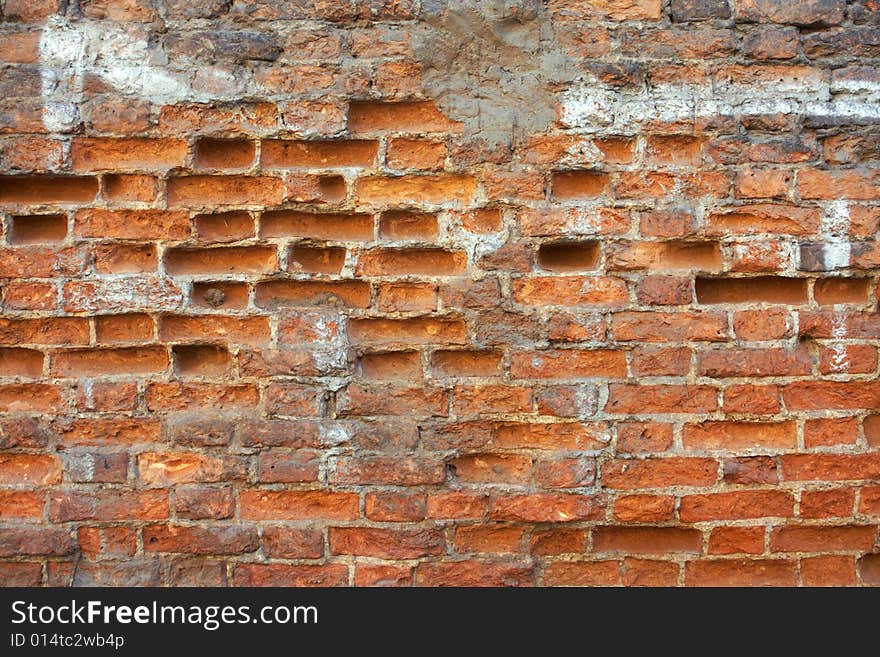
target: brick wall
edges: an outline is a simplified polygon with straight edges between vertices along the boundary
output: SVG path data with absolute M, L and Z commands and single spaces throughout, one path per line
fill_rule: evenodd
M 877 309 L 880 10 L 874 0 L 466 0 L 0 0 L 0 285 L 0 579 L 5 584 L 386 585 L 851 585 L 880 583 L 880 400 Z

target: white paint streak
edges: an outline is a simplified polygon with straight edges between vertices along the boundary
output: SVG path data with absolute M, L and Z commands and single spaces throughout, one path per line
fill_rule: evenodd
M 245 85 L 238 82 L 230 83 L 230 73 L 221 67 L 201 66 L 195 71 L 183 65 L 176 69 L 170 65 L 163 49 L 151 43 L 147 31 L 101 21 L 84 21 L 70 22 L 56 15 L 48 21 L 41 34 L 39 43 L 45 127 L 51 131 L 64 132 L 73 130 L 80 121 L 79 106 L 83 100 L 84 81 L 90 76 L 96 77 L 115 88 L 119 93 L 161 104 L 173 104 L 186 100 L 200 102 L 238 98 L 245 92 Z
M 877 101 L 877 83 L 870 80 L 852 79 L 832 85 L 820 78 L 804 79 L 796 77 L 784 77 L 767 84 L 738 81 L 716 81 L 712 83 L 663 83 L 646 86 L 638 90 L 614 89 L 593 76 L 578 78 L 563 94 L 561 121 L 567 127 L 582 129 L 613 126 L 625 130 L 646 122 L 678 122 L 723 115 L 739 116 L 784 113 L 858 122 L 880 121 L 880 106 Z
M 849 364 L 846 344 L 840 342 L 836 342 L 829 345 L 831 350 L 830 369 L 834 372 L 843 372 L 847 371 Z M 843 313 L 837 312 L 832 317 L 831 333 L 832 337 L 837 340 L 843 340 L 846 336 L 846 317 Z
M 850 215 L 848 203 L 842 200 L 837 200 L 829 203 L 823 213 L 821 220 L 820 231 L 826 242 L 823 246 L 823 270 L 828 271 L 849 267 L 851 256 L 851 245 L 848 239 L 850 224 Z
M 49 131 L 64 132 L 73 129 L 78 121 L 78 110 L 76 101 L 82 98 L 85 62 L 85 38 L 82 32 L 72 28 L 60 18 L 56 17 L 49 20 L 40 37 L 39 45 L 41 69 L 41 88 L 44 108 L 43 123 Z
M 65 292 L 65 303 L 78 310 L 89 312 L 125 312 L 141 310 L 152 311 L 165 311 L 179 309 L 184 301 L 184 293 L 171 278 L 146 276 L 123 276 L 106 279 L 82 281 L 68 287 Z
M 445 241 L 450 247 L 462 250 L 466 252 L 470 261 L 474 262 L 480 258 L 501 248 L 508 240 L 508 229 L 503 225 L 498 231 L 489 233 L 475 233 L 468 230 L 464 227 L 462 214 L 448 212 L 440 216 L 441 228 L 447 237 Z
M 84 378 L 81 382 L 87 408 L 93 408 L 94 404 L 94 380 L 89 378 Z
M 349 441 L 350 437 L 344 427 L 338 424 L 331 426 L 321 425 L 319 429 L 322 442 L 327 445 L 332 446 L 337 446 L 345 443 Z
M 346 339 L 346 329 L 345 324 L 346 318 L 341 314 L 330 317 L 321 315 L 316 318 L 315 328 L 319 335 L 320 339 L 314 347 L 312 352 L 316 368 L 320 374 L 328 374 L 346 369 L 348 362 L 348 343 Z

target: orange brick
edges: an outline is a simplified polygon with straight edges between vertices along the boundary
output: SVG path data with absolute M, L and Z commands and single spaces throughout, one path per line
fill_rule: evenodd
M 167 169 L 184 166 L 189 148 L 184 140 L 168 139 L 128 138 L 123 139 L 103 138 L 75 138 L 70 146 L 73 171 L 136 170 L 148 170 Z

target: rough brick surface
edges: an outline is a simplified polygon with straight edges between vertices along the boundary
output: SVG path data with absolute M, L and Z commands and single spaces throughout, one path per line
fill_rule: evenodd
M 877 3 L 836 0 L 470 0 L 459 2 L 141 0 L 121 3 L 0 0 L 0 312 L 0 583 L 37 585 L 575 585 L 579 586 L 880 585 L 880 415 L 878 287 L 880 208 Z

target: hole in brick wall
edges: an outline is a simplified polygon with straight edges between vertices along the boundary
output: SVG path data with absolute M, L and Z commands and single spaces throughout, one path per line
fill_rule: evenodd
M 67 234 L 67 216 L 59 214 L 45 215 L 17 216 L 11 217 L 9 236 L 9 244 L 30 244 L 63 241 Z
M 423 248 L 425 249 L 375 249 L 363 252 L 359 255 L 358 274 L 369 276 L 420 274 L 437 276 L 461 274 L 466 268 L 466 254 L 460 251 L 447 251 L 443 249 Z
M 214 345 L 178 345 L 173 347 L 174 371 L 176 375 L 187 377 L 201 377 L 222 376 L 228 371 L 230 364 L 230 354 L 225 347 Z
M 197 249 L 185 248 L 174 248 L 166 250 L 164 256 L 166 271 L 171 274 L 193 274 L 262 273 L 269 273 L 277 269 L 277 253 L 274 246 L 229 246 L 223 247 Z
M 77 203 L 93 201 L 98 191 L 98 178 L 90 177 L 60 176 L 18 176 L 0 175 L 0 202 L 11 203 L 36 204 L 61 203 Z
M 288 269 L 293 272 L 313 273 L 336 274 L 340 273 L 345 263 L 346 249 L 341 247 L 325 247 L 301 245 L 292 245 L 289 250 Z
M 369 240 L 373 238 L 373 215 L 359 213 L 355 214 L 317 213 L 282 210 L 262 213 L 260 221 L 260 238 L 285 237 L 304 237 L 320 240 Z
M 590 198 L 602 195 L 609 189 L 609 177 L 607 173 L 592 171 L 567 171 L 563 172 L 552 172 L 552 194 L 554 198 L 563 199 L 573 199 Z
M 425 311 L 429 312 L 435 310 L 437 306 L 437 286 L 432 284 L 416 283 L 394 283 L 380 285 L 376 299 L 380 310 L 391 312 L 404 312 Z
M 670 268 L 717 269 L 721 266 L 721 256 L 720 245 L 715 242 L 669 242 L 664 244 L 662 251 L 659 256 L 659 266 Z
M 119 343 L 152 341 L 154 330 L 153 319 L 147 314 L 132 313 L 120 315 L 103 315 L 95 318 L 95 331 L 96 339 L 99 344 L 106 343 Z
M 338 202 L 345 199 L 347 191 L 344 177 L 340 176 L 322 176 L 317 184 L 322 198 L 329 202 Z
M 30 349 L 20 348 L 0 348 L 0 376 L 19 376 L 31 378 L 39 377 L 42 372 L 44 358 L 42 352 Z
M 868 295 L 870 287 L 870 280 L 865 278 L 827 278 L 816 280 L 814 288 L 814 299 L 821 305 L 848 304 L 846 303 L 856 304 L 865 303 L 868 299 Z
M 249 293 L 247 284 L 235 282 L 197 282 L 193 284 L 191 302 L 192 306 L 207 308 L 235 308 L 239 309 L 247 307 Z
M 432 353 L 431 358 L 431 365 L 435 376 L 464 377 L 481 377 L 498 376 L 501 372 L 501 354 L 497 352 L 486 351 L 446 350 L 439 350 Z
M 764 302 L 793 305 L 807 303 L 807 279 L 764 276 L 748 278 L 696 278 L 695 286 L 698 303 L 709 304 Z
M 210 242 L 228 242 L 246 239 L 254 236 L 254 221 L 249 213 L 241 211 L 212 214 L 202 214 L 195 216 L 194 221 L 197 235 L 200 240 Z
M 608 137 L 596 140 L 595 144 L 603 154 L 605 162 L 611 164 L 617 164 L 628 163 L 632 161 L 636 140 L 631 137 Z
M 384 212 L 380 218 L 379 227 L 380 238 L 389 239 L 414 240 L 434 240 L 438 234 L 438 224 L 436 214 L 401 211 L 393 212 Z
M 553 271 L 571 271 L 595 269 L 597 265 L 599 256 L 599 246 L 597 242 L 559 242 L 541 244 L 538 251 L 538 263 L 542 268 Z
M 222 169 L 235 169 L 246 168 L 253 163 L 255 155 L 255 143 L 245 140 L 219 139 L 202 139 L 197 142 L 195 152 L 197 163 L 200 167 Z
M 103 179 L 103 195 L 108 201 L 123 202 L 151 202 L 156 198 L 157 190 L 157 180 L 154 176 L 135 174 L 104 174 Z
M 382 353 L 371 353 L 362 355 L 360 359 L 361 374 L 364 378 L 385 380 L 394 379 L 410 379 L 421 378 L 422 369 L 421 362 L 421 355 L 417 352 L 386 352 Z
M 880 447 L 880 415 L 870 415 L 864 418 L 863 428 L 866 440 L 869 446 L 874 447 Z
M 154 244 L 98 244 L 95 249 L 95 266 L 97 273 L 139 273 L 157 270 L 157 251 Z
M 458 130 L 458 124 L 452 121 L 439 112 L 433 101 L 378 102 L 370 101 L 350 102 L 348 117 L 348 129 L 352 133 L 390 130 L 412 132 L 440 132 L 448 130 Z

